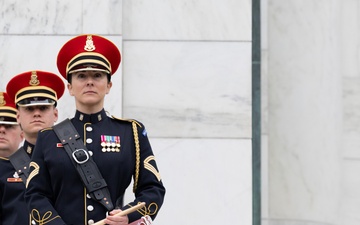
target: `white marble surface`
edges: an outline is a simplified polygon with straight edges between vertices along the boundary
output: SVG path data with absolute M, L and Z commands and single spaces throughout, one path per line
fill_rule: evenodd
M 339 67 L 339 77 L 343 79 L 334 83 L 332 89 L 336 92 L 342 88 L 342 102 L 338 107 L 339 111 L 343 111 L 341 115 L 336 116 L 335 121 L 341 118 L 342 126 L 331 130 L 340 132 L 336 138 L 333 134 L 325 134 L 322 139 L 323 143 L 334 142 L 333 138 L 338 139 L 339 147 L 337 155 L 340 166 L 335 172 L 340 176 L 339 182 L 332 185 L 339 187 L 339 195 L 328 194 L 328 200 L 333 204 L 335 200 L 338 207 L 328 219 L 333 221 L 325 224 L 348 225 L 358 225 L 360 221 L 359 213 L 360 195 L 360 184 L 358 173 L 360 166 L 360 103 L 360 73 L 359 65 L 360 5 L 357 0 L 327 1 L 325 5 L 320 1 L 304 2 L 292 1 L 272 1 L 262 0 L 263 26 L 262 42 L 263 46 L 263 57 L 265 57 L 265 75 L 267 71 L 267 59 L 273 52 L 285 50 L 283 55 L 293 53 L 293 57 L 282 57 L 287 60 L 279 61 L 276 66 L 282 66 L 284 62 L 295 71 L 302 71 L 309 85 L 313 82 L 312 76 L 321 70 L 312 73 L 308 72 L 300 67 L 294 58 L 301 56 L 308 57 L 321 65 L 326 57 L 311 58 L 313 47 L 304 47 L 310 43 L 316 48 L 322 46 L 319 40 L 327 41 L 332 40 L 338 43 L 339 52 L 334 54 L 327 52 L 331 49 L 323 47 L 322 51 L 334 56 L 334 61 L 322 67 L 330 69 L 337 63 Z M 313 224 L 324 224 L 319 221 L 303 221 L 300 217 L 280 216 L 282 204 L 275 200 L 273 205 L 269 205 L 268 199 L 274 194 L 266 191 L 268 182 L 273 182 L 278 184 L 291 183 L 298 177 L 303 179 L 315 176 L 299 168 L 294 178 L 284 178 L 280 181 L 273 181 L 271 174 L 271 167 L 264 167 L 263 176 L 269 171 L 270 177 L 263 178 L 263 190 L 262 194 L 263 212 L 263 219 L 262 224 L 266 225 Z M 268 87 L 269 77 L 267 77 L 262 86 L 264 101 L 265 105 L 263 109 L 263 131 L 265 138 L 272 129 L 267 129 L 267 115 L 268 111 L 267 104 L 271 107 L 279 107 L 279 102 L 267 101 L 268 94 L 263 87 Z M 285 48 L 283 42 L 280 50 L 267 39 L 270 34 L 278 35 L 279 40 L 284 35 L 286 40 L 299 38 L 296 46 L 303 49 L 300 54 L 289 46 Z M 306 125 L 300 127 L 296 125 L 293 129 L 300 130 L 306 135 L 314 129 L 310 119 L 290 110 L 288 115 L 281 120 L 296 121 L 302 119 Z M 295 155 L 292 150 L 288 160 L 284 160 L 284 171 L 291 170 L 295 168 L 295 163 L 285 162 L 294 159 L 300 160 L 305 157 L 306 148 L 305 147 Z M 307 24 L 319 25 L 320 19 L 324 26 L 318 29 L 314 28 L 313 31 L 305 32 L 301 30 L 306 24 L 294 24 L 295 18 L 312 20 Z M 297 141 L 284 140 L 283 143 L 294 149 L 306 142 L 311 144 L 315 141 L 304 141 L 304 136 L 299 131 Z M 330 72 L 318 83 L 318 91 L 313 88 L 308 88 L 307 92 L 317 97 L 318 93 L 323 87 L 323 83 L 334 76 Z M 287 95 L 299 89 L 293 89 L 295 79 L 284 81 L 283 90 L 287 89 Z M 281 28 L 279 31 L 267 31 L 270 19 L 278 20 Z M 312 197 L 305 209 L 309 208 L 321 201 L 316 193 L 311 193 Z M 290 204 L 283 208 L 282 215 L 286 214 L 288 208 L 295 214 L 305 213 L 298 209 L 292 209 Z M 312 96 L 296 102 L 300 110 L 304 107 L 305 99 L 312 101 Z M 271 136 L 268 140 L 263 137 L 264 151 L 267 151 L 267 144 L 275 141 Z M 324 149 L 323 156 L 313 156 L 322 160 L 328 160 L 328 152 Z M 283 10 L 277 8 L 268 10 L 268 6 L 273 7 L 274 2 L 283 6 Z M 334 101 L 333 93 L 329 90 L 328 100 L 338 104 L 338 100 Z M 321 123 L 331 123 L 335 120 L 326 116 Z M 309 7 L 313 9 L 317 8 L 322 10 L 310 10 L 317 13 L 314 20 L 309 11 Z M 328 132 L 329 128 L 314 132 L 315 137 L 320 138 L 316 133 L 323 135 L 323 131 Z M 309 157 L 306 161 L 302 160 L 304 166 L 310 166 L 312 161 Z M 294 195 L 302 196 L 305 191 L 292 191 Z M 323 180 L 324 176 L 330 178 L 333 176 L 322 173 L 317 176 Z M 337 10 L 341 10 L 340 14 L 333 23 L 332 21 Z M 294 26 L 298 34 L 288 37 Z M 326 35 L 326 29 L 333 29 L 334 34 Z M 293 203 L 304 204 L 305 198 Z M 283 13 L 289 13 L 288 19 L 283 19 Z M 329 162 L 328 169 L 333 170 L 333 164 Z M 320 151 L 324 148 L 319 146 L 314 152 Z M 319 14 L 324 9 L 329 10 L 324 14 Z M 307 186 L 306 193 L 311 191 L 310 186 Z M 276 165 L 279 161 L 267 163 Z M 288 102 L 287 107 L 295 106 Z M 274 93 L 280 98 L 280 92 Z M 278 207 L 278 214 L 273 216 Z M 321 182 L 315 181 L 319 187 Z M 320 106 L 326 107 L 321 101 Z M 281 191 L 283 195 L 289 192 Z M 275 78 L 274 83 L 280 79 Z M 289 186 L 286 190 L 292 190 Z M 332 218 L 338 217 L 338 221 Z M 282 175 L 288 173 L 283 171 Z M 273 14 L 273 18 L 268 16 Z M 328 110 L 327 115 L 331 114 Z M 319 117 L 319 121 L 323 120 Z
M 78 33 L 82 31 L 81 23 L 82 19 L 82 15 L 78 12 L 82 7 L 82 1 L 76 1 L 67 0 L 61 1 L 51 1 L 39 0 L 31 1 L 27 0 L 23 1 L 15 0 L 6 0 L 0 2 L 0 21 L 1 33 L 6 34 L 47 34 L 76 32 Z
M 342 190 L 341 194 L 340 211 L 339 209 L 340 215 L 340 219 L 339 224 L 352 225 L 356 225 L 360 223 L 359 207 L 360 203 L 360 178 L 358 175 L 358 171 L 360 171 L 360 158 L 354 159 L 356 158 L 345 158 L 343 162 Z
M 341 224 L 352 225 L 356 225 L 360 223 L 359 209 L 360 199 L 360 180 L 357 172 L 360 170 L 360 132 L 359 128 L 360 122 L 360 79 L 358 75 L 352 76 L 348 75 L 343 78 L 344 90 L 343 89 L 344 102 L 344 108 L 343 119 L 344 123 L 343 136 L 343 150 L 341 154 L 343 160 L 342 183 L 341 181 L 342 187 L 340 207 Z
M 245 139 L 238 140 L 230 139 L 166 139 L 152 138 L 152 132 L 149 130 L 149 136 L 163 181 L 167 191 L 164 204 L 154 223 L 159 224 L 186 225 L 201 224 L 211 225 L 228 224 L 235 224 L 252 225 L 252 209 L 251 205 L 252 197 L 251 158 L 251 139 Z M 130 189 L 126 196 L 128 200 L 133 199 Z
M 132 39 L 139 40 L 226 40 L 231 40 L 251 41 L 251 1 L 247 0 L 191 0 L 163 1 L 128 0 L 123 2 L 124 6 L 123 15 L 123 31 L 125 40 Z
M 80 1 L 64 0 L 51 1 L 43 0 L 36 0 L 32 1 L 26 0 L 5 0 L 0 2 L 0 34 L 31 34 L 64 35 L 71 34 L 76 35 L 82 33 L 113 34 L 122 34 L 122 0 L 115 1 L 107 0 L 102 0 L 100 5 L 98 1 L 84 0 Z
M 341 25 L 339 35 L 340 33 L 340 51 L 341 57 L 338 58 L 341 64 L 342 77 L 359 77 L 360 75 L 359 70 L 360 72 L 360 60 L 359 56 L 360 48 L 359 42 L 360 38 L 360 21 L 359 17 L 360 7 L 359 1 L 355 0 L 343 0 L 341 6 L 342 13 L 339 19 Z
M 341 208 L 340 213 L 341 219 L 339 224 L 354 225 L 360 224 L 359 208 L 360 202 L 360 182 L 358 172 L 360 169 L 360 109 L 360 69 L 359 65 L 360 59 L 359 55 L 360 47 L 359 43 L 360 31 L 359 27 L 360 21 L 360 5 L 358 1 L 350 0 L 344 0 L 342 6 L 342 12 L 341 22 L 344 26 L 341 26 L 341 60 L 343 80 L 343 98 L 344 102 L 343 111 L 343 121 L 344 125 L 343 134 L 343 150 L 341 155 L 343 159 L 342 185 L 341 200 L 340 204 Z
M 82 0 L 82 11 L 80 7 L 78 10 L 82 12 L 83 20 L 82 22 L 83 24 L 81 32 L 88 33 L 92 33 L 112 35 L 117 35 L 122 34 L 123 20 L 123 0 L 100 0 L 96 1 L 92 0 Z M 75 1 L 71 1 L 71 5 Z
M 309 222 L 316 224 L 337 224 L 339 215 L 341 160 L 339 156 L 341 149 L 342 119 L 342 91 L 340 69 L 338 57 L 339 49 L 339 32 L 337 24 L 340 14 L 338 0 L 308 1 L 309 2 L 271 0 L 268 5 L 268 107 L 269 111 L 268 116 L 269 184 L 269 214 L 270 220 L 285 221 L 291 221 L 295 224 L 305 224 Z
M 134 117 L 145 122 L 154 129 L 153 135 L 157 137 L 215 137 L 222 138 L 230 137 L 234 138 L 245 137 L 251 137 L 251 43 L 225 42 L 136 42 L 124 41 L 124 117 Z
M 354 135 L 355 137 L 359 135 L 360 133 L 360 77 L 353 77 L 349 76 L 351 77 L 344 77 L 343 80 L 344 88 L 343 88 L 344 110 L 343 108 L 344 128 L 344 135 L 346 136 L 350 136 Z

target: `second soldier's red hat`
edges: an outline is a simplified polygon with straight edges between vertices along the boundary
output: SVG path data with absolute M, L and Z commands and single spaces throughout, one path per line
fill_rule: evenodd
M 0 92 L 0 124 L 9 124 L 13 125 L 18 124 L 16 114 L 17 116 L 17 110 L 14 101 L 10 98 L 6 92 Z
M 63 45 L 58 54 L 57 59 L 57 65 L 59 72 L 66 80 L 68 75 L 74 72 L 80 71 L 91 70 L 103 71 L 111 75 L 115 73 L 119 66 L 121 61 L 121 55 L 119 50 L 114 43 L 107 39 L 101 36 L 88 34 L 84 34 L 71 39 Z
M 61 77 L 53 73 L 44 71 L 34 70 L 35 71 L 30 71 L 19 74 L 13 77 L 7 84 L 6 91 L 8 94 L 14 101 L 17 106 L 45 105 L 56 105 L 58 100 L 63 94 L 65 89 L 65 85 Z

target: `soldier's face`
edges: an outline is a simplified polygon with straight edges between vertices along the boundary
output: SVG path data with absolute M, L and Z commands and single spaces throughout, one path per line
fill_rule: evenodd
M 35 106 L 22 106 L 18 107 L 18 111 L 17 118 L 18 122 L 23 130 L 26 138 L 27 136 L 28 135 L 37 135 L 37 132 L 42 129 L 53 126 L 53 124 L 57 121 L 58 117 L 58 113 L 57 108 L 56 108 L 52 105 L 39 105 Z
M 82 107 L 95 107 L 101 109 L 103 106 L 105 95 L 109 93 L 113 82 L 109 82 L 107 78 L 107 74 L 105 72 L 95 71 L 81 71 L 72 74 L 72 79 L 71 84 L 68 84 L 68 87 L 70 95 L 74 96 L 77 104 L 77 108 Z
M 8 157 L 19 148 L 19 145 L 23 139 L 22 133 L 21 129 L 19 125 L 14 125 L 0 124 L 0 156 L 3 157 Z

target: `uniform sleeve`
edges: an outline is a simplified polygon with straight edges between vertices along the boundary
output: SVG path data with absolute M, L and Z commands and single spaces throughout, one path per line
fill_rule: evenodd
M 123 210 L 142 202 L 146 202 L 146 206 L 128 215 L 129 219 L 129 223 L 139 219 L 143 216 L 148 215 L 154 220 L 162 205 L 165 194 L 165 188 L 162 181 L 155 159 L 150 143 L 148 139 L 145 127 L 141 123 L 141 126 L 137 126 L 137 131 L 140 150 L 140 164 L 137 184 L 134 180 L 135 188 L 134 192 L 135 196 L 134 201 L 127 204 L 123 207 Z
M 25 200 L 28 206 L 29 211 L 31 215 L 32 224 L 62 225 L 66 225 L 64 222 L 55 210 L 52 204 L 51 205 L 53 195 L 51 185 L 50 176 L 46 167 L 44 157 L 43 150 L 47 148 L 46 143 L 57 143 L 49 140 L 47 136 L 47 131 L 39 133 L 32 157 L 30 165 L 30 173 L 26 185 L 27 187 L 25 193 Z

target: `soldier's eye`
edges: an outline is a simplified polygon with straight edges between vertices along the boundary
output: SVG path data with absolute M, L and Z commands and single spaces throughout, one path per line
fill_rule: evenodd
M 25 110 L 29 112 L 33 112 L 34 111 L 34 107 L 32 106 L 29 106 L 25 107 Z
M 39 107 L 40 112 L 41 111 L 45 111 L 49 109 L 51 107 L 47 105 L 43 105 Z
M 101 78 L 103 74 L 99 73 L 97 73 L 93 76 L 96 78 Z
M 16 127 L 18 125 L 6 124 L 1 124 L 0 126 L 4 126 L 4 128 L 10 130 L 8 129 L 12 129 Z
M 82 73 L 78 74 L 77 77 L 78 79 L 82 79 L 86 78 L 86 75 Z

